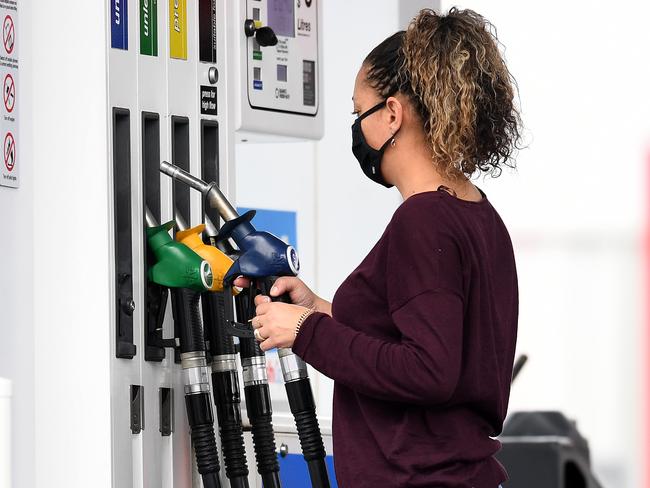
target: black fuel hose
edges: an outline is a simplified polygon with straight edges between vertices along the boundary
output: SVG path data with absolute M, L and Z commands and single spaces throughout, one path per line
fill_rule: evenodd
M 255 338 L 240 338 L 240 353 L 243 369 L 244 389 L 247 412 L 251 424 L 253 441 L 258 472 L 262 478 L 264 488 L 280 488 L 279 467 L 276 451 L 275 439 L 272 421 L 272 406 L 266 370 L 266 362 L 265 355 Z M 252 287 L 238 295 L 235 299 L 238 321 L 246 324 L 255 315 L 253 301 Z
M 212 411 L 210 395 L 210 385 L 208 375 L 205 343 L 199 308 L 200 292 L 185 288 L 173 288 L 171 291 L 173 316 L 180 343 L 181 361 L 183 371 L 186 408 L 192 443 L 195 452 L 198 471 L 202 477 L 204 488 L 220 488 L 219 473 L 219 460 L 214 429 L 214 419 Z
M 240 405 L 241 401 L 239 380 L 237 372 L 236 359 L 236 351 L 232 336 L 227 333 L 225 325 L 228 316 L 233 315 L 227 313 L 226 307 L 233 307 L 232 297 L 224 292 L 205 292 L 202 297 L 202 306 L 205 325 L 206 337 L 209 341 L 209 352 L 212 359 L 212 380 L 214 399 L 216 408 L 223 455 L 225 472 L 232 488 L 249 488 L 248 477 L 249 472 L 246 459 Z
M 325 460 L 326 454 L 316 412 L 316 406 L 310 382 L 306 363 L 288 348 L 278 350 L 290 409 L 294 418 L 304 458 L 308 465 L 311 483 L 313 488 L 330 488 L 330 483 Z M 269 277 L 259 281 L 259 285 L 263 294 L 270 296 L 270 290 L 278 277 Z M 287 303 L 291 303 L 289 295 L 285 294 L 279 297 L 272 297 L 272 300 Z

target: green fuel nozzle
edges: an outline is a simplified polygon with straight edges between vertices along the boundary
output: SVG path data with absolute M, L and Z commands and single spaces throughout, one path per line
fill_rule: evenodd
M 159 226 L 151 227 L 146 229 L 148 243 L 156 258 L 156 264 L 149 269 L 149 279 L 158 284 L 170 288 L 189 288 L 201 292 L 210 289 L 213 284 L 213 277 L 212 270 L 208 262 L 204 260 L 197 254 L 185 245 L 172 239 L 168 231 L 174 227 L 174 220 Z

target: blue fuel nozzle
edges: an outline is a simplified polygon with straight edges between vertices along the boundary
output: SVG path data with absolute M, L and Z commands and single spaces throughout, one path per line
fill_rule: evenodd
M 250 222 L 256 212 L 252 210 L 232 220 L 226 222 L 219 232 L 219 240 L 232 238 L 240 250 L 239 258 L 233 264 L 224 277 L 224 283 L 230 284 L 240 275 L 252 278 L 272 276 L 296 276 L 299 271 L 299 260 L 296 250 L 271 233 L 263 231 L 257 231 Z

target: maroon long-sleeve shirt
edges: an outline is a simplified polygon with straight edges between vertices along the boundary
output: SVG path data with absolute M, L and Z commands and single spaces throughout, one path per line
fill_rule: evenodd
M 518 313 L 518 292 L 516 271 L 511 239 L 500 217 L 485 196 L 479 203 L 461 200 L 441 189 L 412 195 L 396 211 L 379 241 L 359 266 L 341 285 L 333 299 L 332 316 L 315 312 L 303 324 L 292 349 L 315 368 L 334 380 L 333 439 L 336 478 L 342 488 L 434 487 L 495 488 L 507 478 L 504 469 L 493 456 L 501 444 L 492 438 L 500 433 L 507 409 L 515 348 Z

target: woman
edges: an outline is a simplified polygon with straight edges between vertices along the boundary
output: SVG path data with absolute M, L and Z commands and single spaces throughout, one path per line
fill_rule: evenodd
M 501 444 L 492 438 L 500 433 L 507 409 L 516 338 L 518 310 L 517 278 L 511 241 L 504 224 L 484 194 L 468 178 L 481 173 L 498 175 L 503 165 L 512 165 L 511 157 L 519 139 L 519 117 L 513 103 L 513 82 L 500 54 L 490 24 L 473 11 L 451 9 L 446 17 L 424 9 L 406 29 L 386 39 L 367 56 L 356 78 L 353 100 L 357 119 L 352 127 L 353 151 L 367 177 L 384 186 L 396 186 L 404 199 L 374 248 L 338 289 L 331 304 L 316 295 L 297 278 L 280 278 L 270 295 L 289 293 L 293 304 L 271 303 L 268 297 L 258 296 L 253 324 L 263 349 L 290 347 L 309 364 L 335 381 L 333 435 L 337 479 L 342 487 L 460 487 L 495 488 L 506 479 L 506 472 L 493 456 Z

